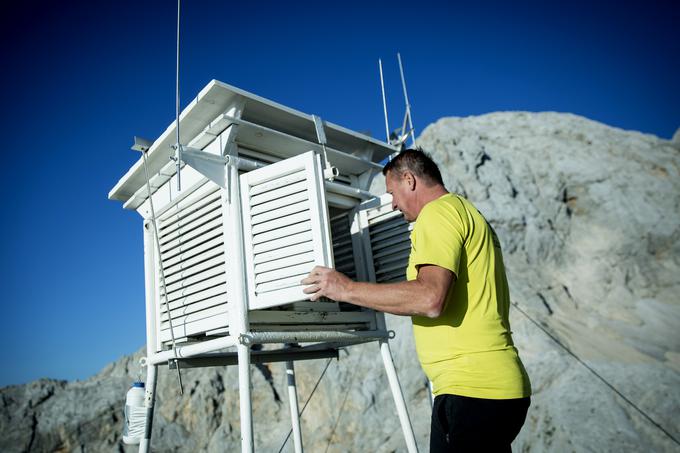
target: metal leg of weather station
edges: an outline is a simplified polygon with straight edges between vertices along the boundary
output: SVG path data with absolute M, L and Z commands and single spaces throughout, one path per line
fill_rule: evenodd
M 379 344 L 381 353 L 389 383 L 398 414 L 407 447 L 409 453 L 417 453 L 418 451 L 412 427 L 405 402 L 389 347 L 388 340 L 379 340 Z
M 240 409 L 241 433 L 241 449 L 242 453 L 252 453 L 254 449 L 251 390 L 250 385 L 251 381 L 250 370 L 250 349 L 248 345 L 238 343 L 237 347 L 238 363 L 239 385 Z
M 150 443 L 152 431 L 153 419 L 153 414 L 155 402 L 157 378 L 158 374 L 158 365 L 149 365 L 147 367 L 147 374 L 145 392 L 146 421 L 145 426 L 144 435 L 140 442 L 139 449 L 139 453 L 148 453 L 150 450 Z
M 295 453 L 303 453 L 302 441 L 298 403 L 295 377 L 294 364 L 291 360 L 285 363 L 286 369 L 288 393 L 290 410 Z

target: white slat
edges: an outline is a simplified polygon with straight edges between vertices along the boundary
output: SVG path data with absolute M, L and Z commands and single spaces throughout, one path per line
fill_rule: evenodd
M 277 260 L 286 257 L 300 254 L 308 252 L 313 252 L 313 243 L 311 240 L 311 234 L 309 234 L 307 239 L 303 242 L 284 247 L 274 248 L 270 251 L 264 251 L 264 248 L 259 249 L 255 246 L 254 250 L 255 254 L 254 263 L 256 265 L 270 261 Z
M 255 273 L 259 274 L 280 269 L 289 267 L 302 262 L 314 262 L 314 254 L 312 250 L 306 253 L 289 255 L 283 258 L 269 261 L 259 264 L 255 264 Z
M 291 185 L 284 184 L 280 181 L 277 181 L 277 184 L 282 186 L 274 190 L 262 191 L 254 191 L 258 194 L 250 194 L 251 198 L 250 199 L 252 206 L 257 206 L 264 203 L 270 202 L 274 200 L 279 200 L 292 195 L 302 192 L 306 192 L 307 188 L 307 184 L 306 181 L 300 181 Z
M 226 296 L 225 287 L 222 285 L 216 285 L 200 291 L 174 299 L 175 300 L 169 302 L 170 310 L 173 310 L 180 307 L 186 306 L 212 298 L 216 296 L 220 296 L 224 295 L 226 304 Z M 163 302 L 161 312 L 164 313 L 167 311 Z
M 311 227 L 311 222 L 309 209 L 306 209 L 300 212 L 281 217 L 265 222 L 256 224 L 253 219 L 251 219 L 252 229 L 252 233 L 255 237 L 256 235 L 270 231 L 283 231 L 283 227 L 292 226 L 299 223 L 309 223 Z
M 280 200 L 274 200 L 269 202 L 265 202 L 252 207 L 251 211 L 251 215 L 257 215 L 286 205 L 281 203 L 286 203 L 293 204 L 301 201 L 308 200 L 308 193 L 306 190 L 300 192 L 294 193 L 286 197 L 284 201 Z
M 289 236 L 253 245 L 253 251 L 257 256 L 270 252 L 275 253 L 273 252 L 282 248 L 293 247 L 297 245 L 310 243 L 310 250 L 313 250 L 313 234 L 310 230 L 297 234 L 293 234 Z
M 252 236 L 252 243 L 256 245 L 261 243 L 278 239 L 283 239 L 294 234 L 312 230 L 313 225 L 311 220 L 284 227 L 273 231 L 269 231 Z
M 170 312 L 174 320 L 180 316 L 193 313 L 225 303 L 226 303 L 226 294 L 221 294 L 190 304 L 179 304 L 175 307 L 171 306 L 171 310 Z M 161 321 L 168 321 L 168 314 L 166 310 L 161 313 Z
M 171 285 L 168 285 L 168 300 L 172 301 L 184 296 L 221 284 L 226 284 L 224 266 L 217 266 L 204 273 L 191 277 Z M 163 287 L 159 285 L 161 294 L 162 296 L 164 294 Z

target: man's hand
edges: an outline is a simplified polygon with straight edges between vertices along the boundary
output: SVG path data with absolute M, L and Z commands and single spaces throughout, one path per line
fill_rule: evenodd
M 316 266 L 305 279 L 300 282 L 304 285 L 310 285 L 303 289 L 304 293 L 313 295 L 310 298 L 311 301 L 316 301 L 321 297 L 325 297 L 337 301 L 348 301 L 350 288 L 353 282 L 345 275 L 333 269 L 321 266 Z

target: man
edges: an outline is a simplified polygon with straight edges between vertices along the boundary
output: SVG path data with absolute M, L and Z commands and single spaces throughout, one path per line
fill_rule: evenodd
M 382 284 L 355 282 L 335 270 L 318 266 L 302 282 L 311 300 L 326 297 L 398 315 L 411 315 L 417 352 L 423 369 L 432 383 L 435 397 L 431 423 L 430 452 L 467 451 L 511 451 L 510 445 L 523 425 L 530 402 L 530 382 L 511 337 L 509 318 L 510 299 L 500 245 L 494 231 L 473 205 L 465 199 L 446 190 L 439 169 L 427 154 L 418 150 L 404 150 L 384 167 L 387 192 L 393 196 L 392 207 L 401 211 L 407 221 L 416 221 L 411 237 L 412 244 L 405 282 Z

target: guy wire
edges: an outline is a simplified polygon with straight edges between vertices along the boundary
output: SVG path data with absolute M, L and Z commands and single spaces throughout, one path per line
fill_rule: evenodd
M 601 381 L 651 423 L 660 430 L 674 442 L 680 446 L 680 441 L 677 439 L 662 426 L 627 397 L 612 384 L 610 383 L 594 369 L 586 363 L 539 323 L 521 308 L 517 302 L 512 302 L 513 306 L 518 309 L 521 313 L 564 350 Z

